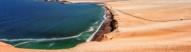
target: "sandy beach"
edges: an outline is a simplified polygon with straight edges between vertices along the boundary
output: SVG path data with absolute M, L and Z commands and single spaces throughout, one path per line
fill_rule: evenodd
M 116 25 L 117 29 L 116 29 L 112 32 L 106 34 L 105 33 L 100 42 L 96 41 L 86 42 L 78 45 L 75 47 L 70 49 L 52 50 L 40 50 L 28 49 L 16 48 L 10 45 L 1 42 L 0 45 L 0 52 L 191 52 L 191 4 L 191 0 L 122 0 L 118 1 L 114 0 L 102 0 L 98 1 L 92 0 L 85 0 L 81 1 L 75 0 L 68 0 L 71 2 L 104 2 L 106 6 L 110 9 L 114 16 L 114 18 L 117 22 Z

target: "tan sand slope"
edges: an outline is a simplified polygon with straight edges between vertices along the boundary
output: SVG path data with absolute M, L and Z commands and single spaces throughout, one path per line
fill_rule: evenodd
M 190 52 L 191 52 L 191 4 L 190 0 L 122 0 L 114 1 L 112 0 L 112 2 L 106 2 L 106 6 L 107 6 L 111 9 L 114 14 L 114 19 L 116 19 L 118 23 L 117 26 L 118 28 L 113 32 L 106 34 L 105 35 L 104 39 L 100 42 L 91 42 L 83 43 L 73 48 L 65 50 L 50 50 L 46 52 Z M 45 52 L 47 51 L 45 50 L 32 50 L 20 49 L 12 47 L 12 46 L 1 43 L 0 44 L 0 52 L 16 52 L 14 51 L 23 52 Z M 72 2 L 79 2 L 76 0 L 69 0 Z M 85 1 L 79 1 L 82 2 L 87 2 Z
M 181 1 L 182 2 L 146 2 L 148 1 L 136 2 L 132 3 L 131 1 L 119 1 L 117 2 L 110 2 L 106 4 L 106 5 L 112 9 L 115 16 L 114 18 L 118 21 L 118 29 L 115 30 L 117 31 L 104 35 L 106 36 L 103 42 L 96 42 L 86 43 L 78 46 L 77 49 L 83 49 L 79 51 L 83 51 L 85 50 L 88 52 L 95 52 L 99 51 L 104 52 L 128 52 L 126 51 L 133 52 L 144 52 L 142 51 L 149 52 L 176 52 L 174 51 L 181 52 L 191 52 L 191 8 L 191 4 L 186 2 L 185 3 Z

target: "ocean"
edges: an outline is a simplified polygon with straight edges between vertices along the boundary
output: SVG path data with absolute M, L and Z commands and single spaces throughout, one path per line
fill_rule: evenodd
M 0 41 L 5 43 L 9 44 L 18 48 L 35 49 L 65 49 L 74 47 L 79 44 L 90 40 L 88 39 L 91 39 L 91 36 L 94 35 L 102 24 L 102 22 L 106 19 L 104 18 L 105 12 L 104 14 L 105 10 L 102 7 L 95 4 L 89 3 L 79 3 L 69 4 L 65 4 L 58 2 L 51 2 L 35 0 L 0 0 Z

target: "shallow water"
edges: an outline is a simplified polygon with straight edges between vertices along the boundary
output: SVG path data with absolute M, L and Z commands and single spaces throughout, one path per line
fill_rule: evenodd
M 75 46 L 80 43 L 84 42 L 98 29 L 100 29 L 98 27 L 104 19 L 103 17 L 104 15 L 104 9 L 101 7 L 94 4 L 86 3 L 67 4 L 63 4 L 58 2 L 48 2 L 33 0 L 0 0 L 0 41 L 7 43 L 19 48 L 41 49 L 59 49 L 70 48 Z

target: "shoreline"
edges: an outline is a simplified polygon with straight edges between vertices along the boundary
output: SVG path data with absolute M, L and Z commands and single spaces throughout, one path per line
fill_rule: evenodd
M 49 0 L 52 2 L 53 1 L 55 2 L 56 1 L 56 2 L 60 2 L 64 4 L 66 4 L 71 3 L 69 4 L 78 3 L 90 3 L 95 4 L 103 8 L 104 10 L 104 16 L 103 17 L 104 19 L 99 26 L 97 30 L 96 28 L 96 32 L 95 32 L 91 35 L 90 36 L 86 41 L 87 42 L 94 41 L 98 41 L 102 40 L 102 39 L 104 35 L 104 34 L 109 33 L 113 30 L 113 28 L 111 24 L 112 24 L 112 20 L 114 20 L 113 17 L 113 15 L 109 8 L 103 4 L 107 4 L 103 2 L 95 2 L 97 1 L 89 2 L 82 2 L 84 1 L 80 2 L 72 2 L 65 0 L 55 0 L 55 1 L 53 0 Z
M 97 34 L 99 34 L 101 27 L 103 27 L 104 24 L 108 18 L 106 16 L 106 10 L 104 8 L 104 13 L 103 17 L 104 19 L 99 26 L 97 30 L 96 28 L 96 32 L 95 32 L 85 41 L 88 42 L 93 41 L 93 40 Z M 105 7 L 99 6 L 103 8 Z
M 113 20 L 115 19 L 112 19 L 113 16 L 109 8 L 106 6 L 102 4 L 96 4 L 104 8 L 104 13 L 105 13 L 104 17 L 105 19 L 102 23 L 102 24 L 99 28 L 97 32 L 92 36 L 91 37 L 91 41 L 101 41 L 104 36 L 104 34 L 109 33 L 113 30 L 110 30 L 113 28 L 110 26 L 112 21 Z

